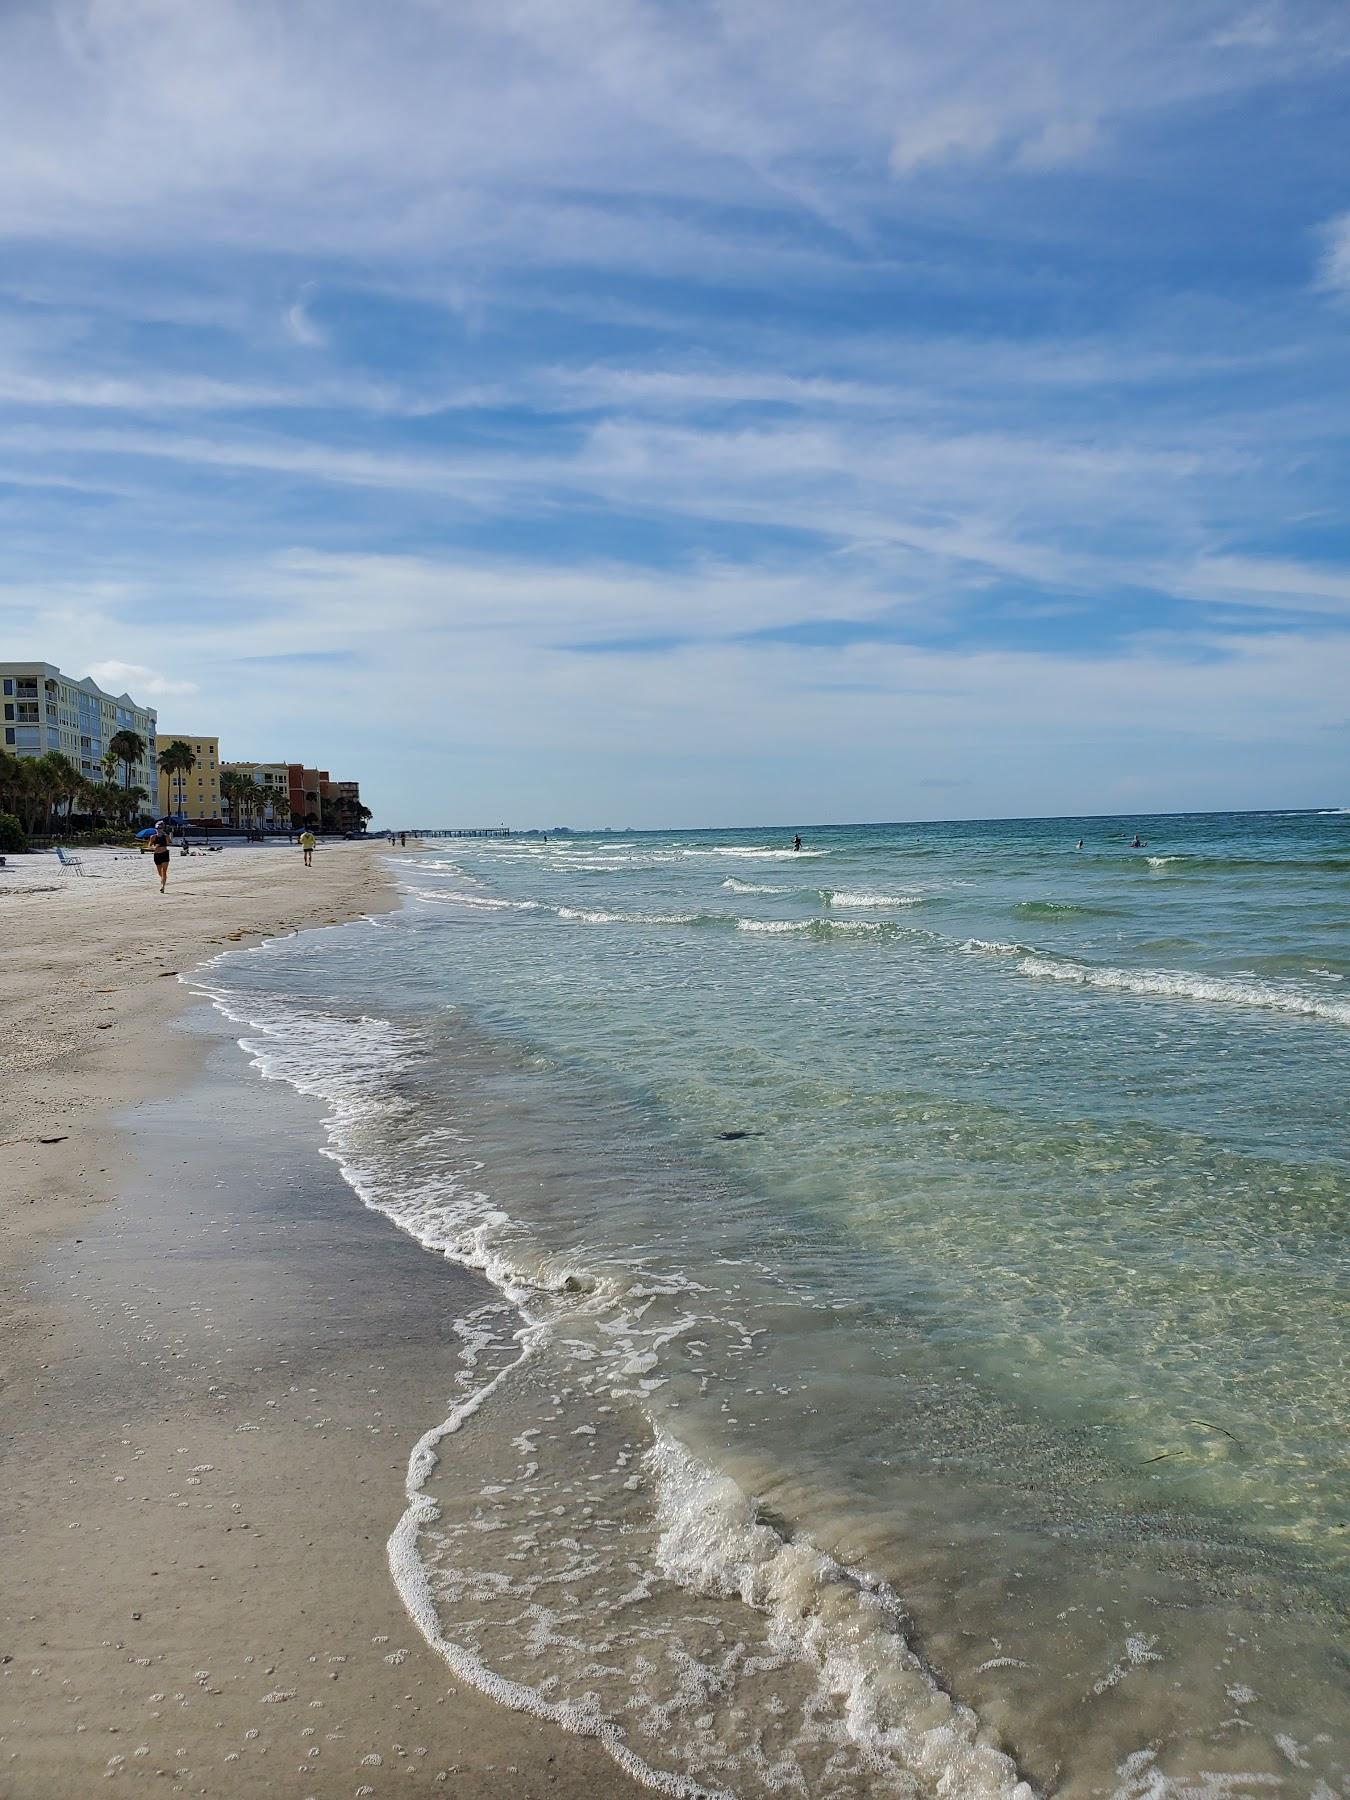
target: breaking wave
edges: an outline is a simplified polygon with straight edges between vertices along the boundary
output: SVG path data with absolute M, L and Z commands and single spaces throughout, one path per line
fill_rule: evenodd
M 1035 978 L 1149 996 L 1242 1006 L 1324 1019 L 1333 1023 L 1350 1026 L 1350 1002 L 1308 994 L 1266 982 L 1167 970 L 1130 970 L 1049 958 L 1032 953 L 1025 955 L 1018 966 L 1021 973 Z
M 922 895 L 897 895 L 865 891 L 837 890 L 823 888 L 816 891 L 824 905 L 836 907 L 852 907 L 880 909 L 917 906 L 925 903 Z

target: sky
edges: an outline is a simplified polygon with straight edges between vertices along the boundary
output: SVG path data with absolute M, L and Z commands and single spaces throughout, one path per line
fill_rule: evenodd
M 1350 11 L 1341 0 L 682 0 L 6 0 L 0 22 L 0 658 L 38 657 L 157 706 L 162 730 L 218 733 L 225 757 L 301 761 L 358 780 L 379 825 L 723 825 L 1350 805 Z

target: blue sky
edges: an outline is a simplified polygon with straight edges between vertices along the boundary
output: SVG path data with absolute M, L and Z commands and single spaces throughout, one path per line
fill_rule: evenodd
M 12 0 L 0 16 L 0 656 L 40 656 L 155 700 L 164 726 L 219 732 L 227 755 L 310 761 L 359 778 L 382 823 L 741 823 L 1348 803 L 1350 799 L 1350 519 L 1346 508 L 1350 315 L 1350 12 L 1344 5 L 987 0 L 638 4 L 631 0 L 292 0 Z

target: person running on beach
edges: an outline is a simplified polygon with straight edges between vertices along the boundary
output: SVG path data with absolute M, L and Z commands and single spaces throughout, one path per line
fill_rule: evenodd
M 171 858 L 171 842 L 165 822 L 161 820 L 155 824 L 154 832 L 149 841 L 153 856 L 154 865 L 159 876 L 159 888 L 161 893 L 165 893 Z
M 304 866 L 308 867 L 312 866 L 312 856 L 316 842 L 315 835 L 307 828 L 300 836 L 300 845 L 302 849 Z

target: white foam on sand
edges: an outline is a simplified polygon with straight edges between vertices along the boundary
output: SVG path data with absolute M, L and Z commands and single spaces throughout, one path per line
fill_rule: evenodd
M 877 1777 L 899 1773 L 891 1759 L 898 1759 L 906 1775 L 926 1778 L 935 1793 L 971 1800 L 1032 1800 L 1033 1789 L 1020 1778 L 1013 1760 L 988 1740 L 977 1716 L 941 1688 L 904 1639 L 901 1602 L 886 1585 L 849 1571 L 806 1540 L 789 1540 L 757 1517 L 752 1503 L 733 1480 L 697 1460 L 671 1435 L 660 1430 L 647 1460 L 657 1482 L 658 1562 L 663 1574 L 695 1592 L 739 1600 L 768 1616 L 772 1644 L 814 1671 L 821 1693 L 840 1707 L 849 1739 L 878 1755 Z
M 414 1446 L 407 1465 L 405 1508 L 387 1543 L 391 1575 L 411 1620 L 456 1676 L 503 1704 L 594 1739 L 633 1780 L 679 1800 L 735 1800 L 726 1789 L 644 1761 L 628 1744 L 621 1693 L 610 1717 L 592 1691 L 564 1700 L 500 1673 L 471 1647 L 445 1636 L 418 1538 L 440 1515 L 426 1488 L 445 1443 L 543 1350 L 568 1355 L 571 1339 L 558 1331 L 558 1297 L 574 1285 L 471 1179 L 476 1165 L 465 1153 L 457 1161 L 463 1175 L 392 1179 L 370 1134 L 373 1121 L 400 1126 L 412 1110 L 394 1080 L 420 1055 L 417 1034 L 378 1018 L 339 1019 L 231 988 L 213 970 L 234 956 L 266 954 L 265 947 L 226 954 L 194 981 L 226 1017 L 248 1029 L 240 1041 L 261 1073 L 326 1101 L 329 1151 L 358 1197 L 429 1247 L 482 1272 L 521 1314 L 516 1354 L 463 1397 Z M 842 1567 L 805 1540 L 791 1541 L 757 1518 L 753 1503 L 732 1478 L 699 1461 L 644 1410 L 657 1530 L 655 1579 L 662 1576 L 687 1592 L 741 1602 L 762 1618 L 771 1648 L 803 1666 L 835 1719 L 829 1742 L 848 1743 L 874 1767 L 873 1793 L 912 1797 L 917 1776 L 932 1793 L 968 1800 L 1032 1800 L 1011 1759 L 990 1742 L 976 1715 L 947 1695 L 906 1642 L 899 1599 L 882 1583 Z M 637 1404 L 662 1381 L 656 1369 L 662 1347 L 701 1322 L 692 1309 L 658 1328 L 643 1327 L 643 1312 L 653 1293 L 698 1292 L 681 1277 L 659 1286 L 583 1274 L 581 1291 L 607 1314 L 601 1329 L 611 1400 L 627 1395 Z
M 439 1509 L 423 1489 L 437 1463 L 440 1443 L 459 1430 L 505 1380 L 527 1362 L 548 1328 L 538 1324 L 526 1331 L 520 1356 L 452 1410 L 448 1418 L 421 1437 L 411 1453 L 405 1483 L 407 1507 L 387 1544 L 390 1572 L 406 1610 L 430 1647 L 443 1658 L 456 1677 L 509 1708 L 547 1720 L 574 1734 L 593 1737 L 629 1776 L 651 1790 L 689 1800 L 735 1800 L 729 1793 L 668 1771 L 655 1769 L 626 1745 L 621 1728 L 602 1711 L 592 1698 L 582 1702 L 552 1702 L 535 1687 L 501 1676 L 470 1649 L 446 1637 L 442 1631 L 430 1580 L 416 1549 L 420 1533 L 439 1519 Z

